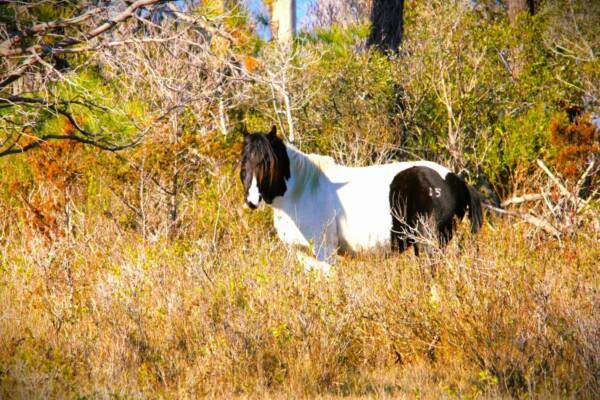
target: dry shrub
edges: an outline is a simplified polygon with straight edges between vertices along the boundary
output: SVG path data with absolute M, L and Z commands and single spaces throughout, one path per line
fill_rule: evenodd
M 0 300 L 4 304 L 0 326 L 0 394 L 5 398 L 124 397 L 196 398 L 200 396 L 221 397 L 413 397 L 437 398 L 459 396 L 477 397 L 569 395 L 592 399 L 599 388 L 600 349 L 596 339 L 600 333 L 600 307 L 597 290 L 597 237 L 578 236 L 563 246 L 528 239 L 528 227 L 498 220 L 473 239 L 466 232 L 453 240 L 444 255 L 416 258 L 409 252 L 402 255 L 374 254 L 341 257 L 332 278 L 304 272 L 295 255 L 274 237 L 268 212 L 241 211 L 242 195 L 233 170 L 215 166 L 214 175 L 198 197 L 188 200 L 188 218 L 193 222 L 179 239 L 167 241 L 167 231 L 147 240 L 135 229 L 123 229 L 99 211 L 74 220 L 79 238 L 62 237 L 43 247 L 44 236 L 40 233 L 25 242 L 19 231 L 6 232 L 10 237 L 0 243 Z M 428 263 L 436 263 L 438 275 L 432 279 Z M 431 296 L 434 284 L 439 297 Z

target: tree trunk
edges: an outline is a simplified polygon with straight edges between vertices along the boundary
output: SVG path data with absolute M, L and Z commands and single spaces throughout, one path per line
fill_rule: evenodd
M 514 26 L 516 22 L 516 18 L 520 13 L 527 12 L 532 16 L 535 11 L 535 0 L 507 0 L 507 12 L 510 24 Z M 523 44 L 521 43 L 510 49 L 509 63 L 513 80 L 519 77 L 526 63 Z
M 287 41 L 293 37 L 295 30 L 296 17 L 295 12 L 295 0 L 273 0 L 271 6 L 271 33 L 273 38 L 278 41 Z
M 402 40 L 403 32 L 403 18 L 404 0 L 374 0 L 372 4 L 371 15 L 371 24 L 372 22 L 371 32 L 367 42 L 369 46 L 377 46 L 384 51 L 390 50 L 397 53 Z
M 535 4 L 534 0 L 507 0 L 507 4 L 508 16 L 511 24 L 514 23 L 515 18 L 520 12 L 524 11 L 528 11 L 530 15 L 534 15 L 535 11 Z

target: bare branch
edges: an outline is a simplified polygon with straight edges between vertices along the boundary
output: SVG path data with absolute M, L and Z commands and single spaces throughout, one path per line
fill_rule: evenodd
M 501 206 L 504 207 L 515 204 L 519 204 L 532 201 L 538 201 L 543 199 L 545 197 L 541 194 L 524 194 L 526 195 L 516 196 L 506 200 L 501 203 Z
M 162 43 L 170 41 L 177 39 L 178 36 L 173 36 L 166 38 L 156 38 L 134 39 L 130 39 L 117 41 L 113 41 L 99 44 L 94 46 L 85 47 L 67 48 L 62 48 L 53 50 L 53 54 L 71 54 L 84 52 L 97 51 L 107 48 L 121 46 L 129 44 L 144 43 Z
M 138 9 L 161 2 L 166 0 L 138 0 L 131 4 L 121 13 L 92 30 L 79 37 L 69 37 L 64 39 L 53 45 L 46 46 L 36 45 L 27 49 L 22 53 L 31 53 L 31 56 L 27 57 L 25 61 L 14 70 L 5 75 L 0 82 L 0 89 L 2 89 L 20 78 L 34 65 L 43 57 L 56 52 L 61 49 L 86 42 L 98 36 L 133 16 Z M 7 49 L 1 55 L 11 54 L 11 51 Z M 75 18 L 82 18 L 83 16 Z
M 28 36 L 37 35 L 41 34 L 49 30 L 53 30 L 78 24 L 101 12 L 105 11 L 105 7 L 100 7 L 90 10 L 79 16 L 65 20 L 53 21 L 34 25 L 30 28 L 26 28 L 0 43 L 0 56 L 5 57 L 22 54 L 27 51 L 21 48 L 17 49 L 10 49 L 15 45 L 19 43 L 24 38 Z
M 499 214 L 506 215 L 519 218 L 541 229 L 557 238 L 561 238 L 561 232 L 546 220 L 539 218 L 527 213 L 523 213 L 515 211 L 498 208 L 486 203 L 483 203 L 483 206 Z
M 103 33 L 133 16 L 137 9 L 158 3 L 165 0 L 138 0 L 133 3 L 122 12 L 114 18 L 106 22 L 79 38 L 67 38 L 59 42 L 55 47 L 60 48 L 82 43 L 91 39 Z M 166 0 L 171 1 L 173 0 Z
M 14 144 L 8 149 L 0 152 L 0 158 L 9 155 L 23 153 L 38 147 L 49 140 L 66 140 L 80 143 L 92 146 L 106 151 L 115 152 L 134 147 L 140 143 L 142 137 L 139 137 L 132 142 L 122 145 L 113 145 L 102 142 L 73 135 L 57 135 L 51 134 L 40 137 L 24 146 L 19 146 Z
M 213 35 L 219 36 L 224 38 L 231 42 L 236 42 L 233 36 L 227 32 L 221 29 L 216 28 L 210 25 L 205 17 L 201 16 L 196 17 L 192 17 L 178 10 L 174 4 L 170 3 L 167 6 L 172 13 L 182 20 L 195 26 L 199 27 L 209 33 Z
M 547 174 L 552 181 L 559 189 L 564 196 L 569 197 L 571 196 L 571 194 L 561 182 L 553 175 L 545 164 L 542 160 L 538 159 L 539 160 L 536 160 L 537 165 Z
M 90 138 L 99 137 L 103 135 L 102 133 L 98 133 L 90 132 L 81 127 L 78 123 L 74 118 L 71 113 L 64 108 L 59 107 L 57 103 L 49 103 L 43 99 L 35 98 L 29 98 L 17 96 L 11 96 L 6 99 L 0 98 L 0 104 L 5 103 L 13 103 L 15 102 L 40 105 L 46 108 L 53 110 L 59 114 L 65 116 L 74 127 L 78 131 L 85 136 Z M 61 99 L 60 104 L 64 106 L 69 106 L 70 102 Z

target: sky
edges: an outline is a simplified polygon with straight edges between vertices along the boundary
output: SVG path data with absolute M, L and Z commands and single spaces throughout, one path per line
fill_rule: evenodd
M 303 25 L 306 18 L 308 9 L 313 2 L 318 0 L 296 0 L 296 30 Z M 253 15 L 263 14 L 267 14 L 264 6 L 262 0 L 245 0 L 245 1 Z M 258 30 L 259 35 L 266 38 L 270 36 L 270 34 L 267 27 L 259 27 Z
M 301 27 L 306 15 L 309 7 L 312 1 L 313 0 L 297 0 L 296 2 L 296 6 L 297 8 L 296 13 L 299 27 L 300 25 Z

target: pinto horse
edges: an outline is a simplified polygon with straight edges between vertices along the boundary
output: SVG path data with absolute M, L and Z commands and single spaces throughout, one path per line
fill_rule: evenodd
M 428 161 L 399 162 L 365 167 L 351 167 L 337 164 L 331 157 L 304 153 L 279 138 L 274 126 L 269 133 L 249 133 L 244 129 L 244 142 L 241 157 L 240 177 L 244 187 L 247 206 L 255 210 L 263 200 L 274 209 L 274 224 L 279 238 L 285 243 L 311 246 L 318 261 L 317 266 L 327 271 L 338 250 L 354 252 L 385 246 L 401 252 L 413 245 L 416 256 L 420 253 L 415 235 L 432 228 L 439 244 L 443 247 L 451 238 L 456 226 L 455 217 L 462 219 L 468 208 L 473 234 L 480 229 L 482 222 L 481 195 L 459 176 L 439 164 Z

